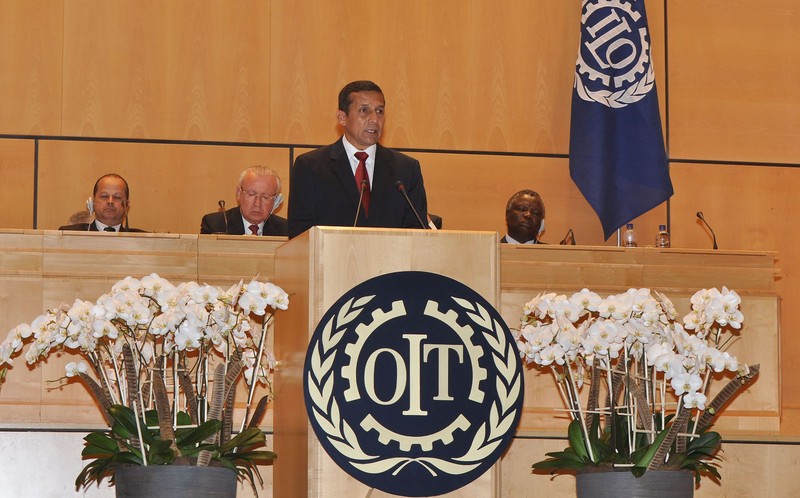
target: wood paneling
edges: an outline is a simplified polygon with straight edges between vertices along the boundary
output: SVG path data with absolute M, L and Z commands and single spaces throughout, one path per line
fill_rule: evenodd
M 602 228 L 596 215 L 570 178 L 567 158 L 558 158 L 439 153 L 435 154 L 410 152 L 422 165 L 430 211 L 443 217 L 443 228 L 458 230 L 490 230 L 505 234 L 505 207 L 510 197 L 519 190 L 528 189 L 534 190 L 542 196 L 546 209 L 546 230 L 540 240 L 550 244 L 558 244 L 566 234 L 568 229 L 573 228 L 577 242 L 584 245 L 616 245 L 616 236 L 604 242 Z M 666 208 L 664 203 L 634 221 L 640 245 L 653 245 L 658 226 L 666 221 Z
M 551 152 L 566 153 L 568 146 L 568 110 L 577 47 L 578 3 L 555 0 L 513 3 L 500 8 L 485 2 L 433 2 L 415 0 L 399 2 L 276 2 L 272 10 L 273 52 L 271 139 L 278 142 L 317 144 L 331 142 L 337 133 L 334 118 L 338 92 L 345 83 L 358 79 L 371 79 L 381 86 L 387 99 L 387 120 L 384 143 L 389 146 L 450 149 Z
M 269 87 L 270 59 L 269 2 L 258 0 L 216 0 L 199 3 L 191 0 L 172 0 L 168 2 L 142 2 L 135 0 L 104 2 L 74 0 L 66 2 L 64 14 L 64 42 L 63 135 L 201 140 L 244 141 L 269 141 Z
M 800 406 L 800 378 L 793 373 L 794 362 L 800 352 L 800 336 L 793 331 L 797 328 L 792 310 L 797 309 L 800 298 L 800 287 L 797 283 L 800 266 L 800 237 L 797 220 L 794 214 L 800 207 L 800 202 L 796 193 L 800 191 L 800 168 L 735 166 L 698 164 L 672 166 L 672 176 L 677 192 L 672 201 L 673 213 L 681 213 L 681 218 L 673 215 L 672 236 L 677 247 L 711 247 L 710 235 L 693 215 L 700 209 L 716 232 L 719 246 L 724 249 L 778 250 L 777 266 L 782 269 L 776 284 L 783 302 L 781 356 L 783 368 L 783 402 L 794 407 Z M 793 425 L 798 430 L 796 420 Z
M 63 15 L 64 0 L 0 1 L 0 75 L 0 93 L 4 101 L 0 108 L 0 134 L 60 134 L 62 78 Z
M 33 226 L 35 190 L 34 185 L 34 167 L 35 141 L 29 140 L 1 139 L 0 144 L 0 185 L 0 228 L 29 228 Z
M 796 0 L 781 0 L 759 3 L 750 2 L 670 0 L 668 4 L 669 42 L 669 84 L 671 155 L 675 157 L 713 160 L 800 163 L 800 142 L 797 138 L 800 127 L 800 95 L 796 90 L 800 72 L 800 33 L 797 29 L 800 7 Z
M 273 168 L 282 179 L 282 190 L 288 193 L 289 151 L 283 148 L 245 147 L 73 141 L 41 141 L 39 156 L 39 182 L 38 229 L 56 229 L 66 223 L 70 215 L 84 208 L 86 199 L 91 195 L 94 182 L 104 174 L 113 172 L 122 175 L 129 183 L 131 200 L 130 226 L 154 232 L 199 233 L 202 215 L 217 210 L 217 200 L 224 199 L 228 208 L 235 206 L 235 189 L 240 172 L 249 166 L 260 164 Z M 286 207 L 281 205 L 275 214 L 286 216 Z

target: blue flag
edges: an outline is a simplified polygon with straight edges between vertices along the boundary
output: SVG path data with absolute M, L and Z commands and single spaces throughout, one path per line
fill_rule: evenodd
M 644 0 L 583 0 L 582 6 L 580 47 L 578 53 L 572 102 L 570 138 L 570 173 L 573 180 L 599 217 L 607 240 L 621 226 L 665 201 L 673 194 L 663 139 L 654 74 L 650 54 L 650 42 Z

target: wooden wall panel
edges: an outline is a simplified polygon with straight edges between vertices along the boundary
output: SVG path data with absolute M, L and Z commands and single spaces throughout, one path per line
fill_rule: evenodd
M 257 0 L 218 0 L 199 3 L 191 0 L 177 0 L 166 2 L 142 2 L 135 0 L 100 2 L 75 0 L 66 3 L 64 18 L 64 86 L 63 133 L 67 135 L 200 140 L 248 141 L 269 141 L 269 2 Z
M 34 158 L 35 144 L 34 140 L 8 139 L 1 139 L 0 144 L 0 228 L 29 228 L 33 226 L 34 204 L 35 193 L 34 186 Z
M 199 233 L 202 214 L 218 210 L 217 200 L 224 199 L 228 208 L 235 206 L 235 188 L 240 172 L 249 166 L 260 164 L 273 168 L 285 182 L 282 189 L 288 193 L 289 152 L 283 148 L 248 147 L 74 141 L 41 141 L 39 156 L 39 182 L 38 229 L 55 229 L 66 223 L 70 215 L 84 208 L 86 199 L 91 195 L 94 183 L 101 175 L 111 172 L 121 174 L 128 181 L 131 192 L 130 225 L 150 231 L 181 233 Z M 276 210 L 276 214 L 286 217 L 285 205 Z
M 484 2 L 433 2 L 414 0 L 400 3 L 382 2 L 365 3 L 275 2 L 272 13 L 273 50 L 272 97 L 272 141 L 307 144 L 329 143 L 338 133 L 334 119 L 337 93 L 346 82 L 358 79 L 371 79 L 380 84 L 388 101 L 384 145 L 448 149 L 551 152 L 567 152 L 569 107 L 577 45 L 578 3 L 555 0 L 513 3 L 500 9 Z
M 677 192 L 672 201 L 673 213 L 681 213 L 681 217 L 673 216 L 672 231 L 673 243 L 679 247 L 711 247 L 711 238 L 693 215 L 700 209 L 716 232 L 719 246 L 724 249 L 779 250 L 776 266 L 781 269 L 777 287 L 782 298 L 781 334 L 781 348 L 783 375 L 783 405 L 800 409 L 800 379 L 793 372 L 792 366 L 800 351 L 800 337 L 794 332 L 797 328 L 792 310 L 796 309 L 800 300 L 800 287 L 796 284 L 800 270 L 800 252 L 796 249 L 800 244 L 795 213 L 800 207 L 796 192 L 800 191 L 800 168 L 711 165 L 703 164 L 679 165 L 672 166 L 672 176 Z
M 533 189 L 541 195 L 546 207 L 546 231 L 542 236 L 542 241 L 557 245 L 569 228 L 573 229 L 577 242 L 586 245 L 606 245 L 599 219 L 569 177 L 568 159 L 564 158 L 530 157 L 468 154 L 439 154 L 410 152 L 422 165 L 430 211 L 444 217 L 444 229 L 465 230 L 489 230 L 505 234 L 505 209 L 508 199 L 520 189 Z M 641 245 L 653 245 L 658 224 L 666 222 L 666 208 L 664 203 L 634 221 Z M 616 246 L 616 235 L 606 243 Z
M 800 16 L 800 6 L 796 0 L 778 0 L 767 2 L 750 2 L 671 0 L 669 4 L 669 80 L 671 153 L 672 157 L 712 160 L 775 162 L 800 162 L 800 142 L 797 138 L 800 127 L 800 95 L 796 90 L 800 72 L 800 32 L 796 29 Z
M 60 134 L 60 125 L 62 74 L 63 0 L 31 0 L 27 1 L 3 1 L 0 6 L 0 93 L 3 97 L 3 103 L 0 107 L 0 133 L 17 134 Z

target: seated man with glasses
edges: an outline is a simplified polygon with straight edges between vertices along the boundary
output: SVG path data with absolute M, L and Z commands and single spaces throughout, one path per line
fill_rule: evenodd
M 272 169 L 262 166 L 253 166 L 243 171 L 240 175 L 236 191 L 237 207 L 230 209 L 207 214 L 201 220 L 201 234 L 218 234 L 272 236 L 286 236 L 288 232 L 287 220 L 272 213 L 278 208 L 282 201 L 280 177 Z M 220 201 L 221 209 L 224 209 L 224 201 Z

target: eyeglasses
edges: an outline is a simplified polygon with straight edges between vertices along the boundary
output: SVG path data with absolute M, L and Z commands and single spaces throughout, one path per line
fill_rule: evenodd
M 264 203 L 271 202 L 275 200 L 278 194 L 269 195 L 267 194 L 261 194 L 257 192 L 248 190 L 246 191 L 240 188 L 239 191 L 246 196 L 249 200 L 255 200 L 256 198 L 260 199 Z

